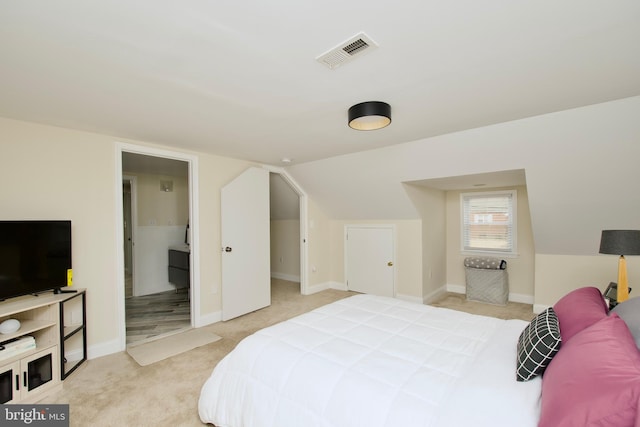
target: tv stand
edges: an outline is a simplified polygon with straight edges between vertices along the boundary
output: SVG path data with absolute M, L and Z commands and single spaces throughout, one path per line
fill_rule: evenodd
M 0 322 L 10 318 L 18 319 L 21 323 L 20 328 L 14 333 L 0 335 L 0 342 L 31 336 L 35 341 L 35 347 L 26 348 L 21 352 L 6 354 L 0 358 L 0 404 L 11 403 L 37 403 L 54 391 L 59 390 L 62 386 L 62 381 L 87 359 L 86 338 L 85 289 L 77 289 L 73 295 L 48 293 L 42 294 L 37 298 L 30 296 L 11 298 L 0 303 Z

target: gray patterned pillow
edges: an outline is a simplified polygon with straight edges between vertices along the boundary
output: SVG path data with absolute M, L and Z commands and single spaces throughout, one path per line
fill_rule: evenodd
M 557 316 L 552 308 L 548 308 L 533 319 L 520 335 L 517 346 L 517 373 L 516 377 L 517 381 L 526 381 L 542 374 L 553 357 L 560 350 L 561 338 L 559 324 Z

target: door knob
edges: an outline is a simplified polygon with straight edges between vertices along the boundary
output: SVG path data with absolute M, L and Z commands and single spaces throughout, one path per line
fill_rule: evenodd
M 389 266 L 393 266 L 393 262 L 391 261 L 390 261 L 386 264 Z
M 224 248 L 224 251 L 227 252 L 232 252 L 232 248 L 228 246 Z

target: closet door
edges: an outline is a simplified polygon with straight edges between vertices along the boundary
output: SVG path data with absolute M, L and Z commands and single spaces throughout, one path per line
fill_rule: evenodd
M 394 288 L 395 265 L 394 248 L 394 228 L 390 226 L 346 226 L 345 231 L 345 267 L 348 289 L 352 291 L 383 296 L 393 297 L 395 293 Z

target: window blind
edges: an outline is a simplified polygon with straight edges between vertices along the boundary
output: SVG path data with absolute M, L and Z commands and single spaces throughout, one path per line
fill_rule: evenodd
M 514 205 L 515 191 L 508 192 L 484 193 L 466 193 L 461 195 L 462 201 L 462 243 L 464 251 L 515 252 L 515 222 Z

